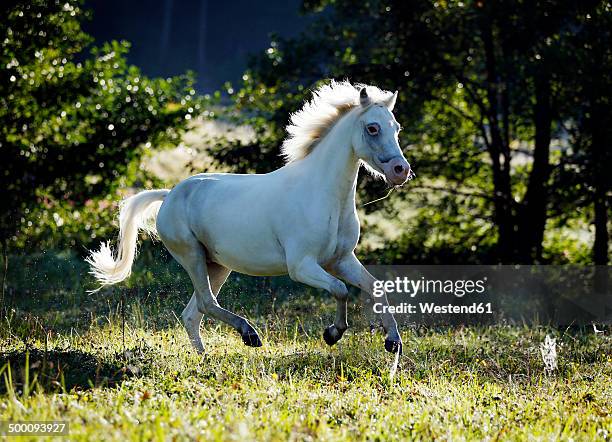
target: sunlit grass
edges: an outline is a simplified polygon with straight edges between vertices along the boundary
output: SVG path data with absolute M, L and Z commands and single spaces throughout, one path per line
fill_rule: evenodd
M 126 286 L 86 295 L 87 282 L 81 261 L 55 258 L 32 263 L 30 258 L 13 259 L 5 313 L 0 319 L 0 420 L 68 420 L 72 440 L 288 440 L 552 440 L 607 440 L 612 433 L 612 338 L 605 333 L 595 334 L 591 328 L 577 331 L 541 327 L 403 328 L 404 353 L 394 377 L 389 376 L 394 357 L 383 350 L 383 335 L 370 333 L 364 313 L 353 296 L 349 313 L 351 328 L 337 345 L 329 349 L 322 339 L 323 328 L 332 321 L 336 302 L 321 293 L 280 278 L 270 280 L 232 275 L 221 293 L 220 304 L 249 318 L 259 330 L 265 346 L 258 349 L 245 347 L 235 330 L 206 318 L 201 329 L 206 355 L 195 354 L 177 317 L 189 296 L 190 284 L 177 264 L 144 251 L 136 264 L 135 273 Z M 540 347 L 547 334 L 557 340 L 557 368 L 551 373 L 545 372 Z
M 473 440 L 492 439 L 590 440 L 610 438 L 611 339 L 603 335 L 558 333 L 559 366 L 555 374 L 546 376 L 538 347 L 548 330 L 500 327 L 485 329 L 409 330 L 404 332 L 405 351 L 393 382 L 388 377 L 393 357 L 382 350 L 382 335 L 369 333 L 360 319 L 337 346 L 329 349 L 320 337 L 333 303 L 320 302 L 315 311 L 296 315 L 290 302 L 264 317 L 254 318 L 265 342 L 259 350 L 245 347 L 236 333 L 216 323 L 206 321 L 202 333 L 207 355 L 201 356 L 191 350 L 185 332 L 176 321 L 162 327 L 146 321 L 146 306 L 128 307 L 125 322 L 119 310 L 99 318 L 84 330 L 40 333 L 34 321 L 28 334 L 16 318 L 4 322 L 2 388 L 0 420 L 68 420 L 72 439 L 138 440 L 145 439 L 255 440 L 314 439 L 334 440 L 419 439 Z

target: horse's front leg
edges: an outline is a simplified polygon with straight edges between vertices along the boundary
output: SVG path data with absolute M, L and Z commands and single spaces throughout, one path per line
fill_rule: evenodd
M 402 351 L 402 343 L 395 318 L 385 307 L 389 306 L 386 294 L 379 297 L 374 296 L 373 291 L 374 283 L 376 280 L 359 261 L 353 253 L 352 253 L 341 260 L 334 268 L 336 274 L 350 284 L 360 288 L 368 293 L 374 302 L 381 303 L 384 309 L 381 317 L 383 326 L 387 335 L 385 341 L 385 349 L 390 352 L 394 353 Z
M 288 265 L 289 271 L 289 275 L 293 280 L 304 283 L 313 287 L 324 289 L 331 293 L 335 297 L 337 304 L 337 309 L 334 323 L 325 329 L 323 336 L 326 343 L 331 346 L 338 342 L 348 327 L 347 318 L 347 307 L 348 291 L 345 284 L 325 271 L 312 257 L 306 257 Z

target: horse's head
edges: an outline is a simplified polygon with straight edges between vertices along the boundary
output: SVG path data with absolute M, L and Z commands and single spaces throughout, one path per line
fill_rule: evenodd
M 392 112 L 397 98 L 397 91 L 384 102 L 374 103 L 368 95 L 366 87 L 363 87 L 360 92 L 360 105 L 363 110 L 357 119 L 353 137 L 353 147 L 357 156 L 375 171 L 384 176 L 387 181 L 394 185 L 404 184 L 413 175 L 410 166 L 403 154 L 398 141 L 398 134 L 401 127 L 394 117 Z

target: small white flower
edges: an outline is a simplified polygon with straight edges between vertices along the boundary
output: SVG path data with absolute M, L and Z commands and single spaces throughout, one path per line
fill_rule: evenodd
M 546 335 L 544 342 L 540 344 L 540 350 L 544 364 L 545 373 L 550 374 L 557 369 L 557 358 L 556 339 Z
M 54 220 L 57 226 L 60 227 L 64 224 L 64 220 L 57 212 L 53 214 L 53 216 Z

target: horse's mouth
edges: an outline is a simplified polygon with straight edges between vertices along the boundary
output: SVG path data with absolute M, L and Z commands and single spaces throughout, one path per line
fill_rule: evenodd
M 383 174 L 386 182 L 394 187 L 400 187 L 407 183 L 407 182 L 412 180 L 416 178 L 416 175 L 412 169 L 411 168 L 408 174 L 405 179 L 399 180 L 394 180 L 386 175 L 387 174 Z

